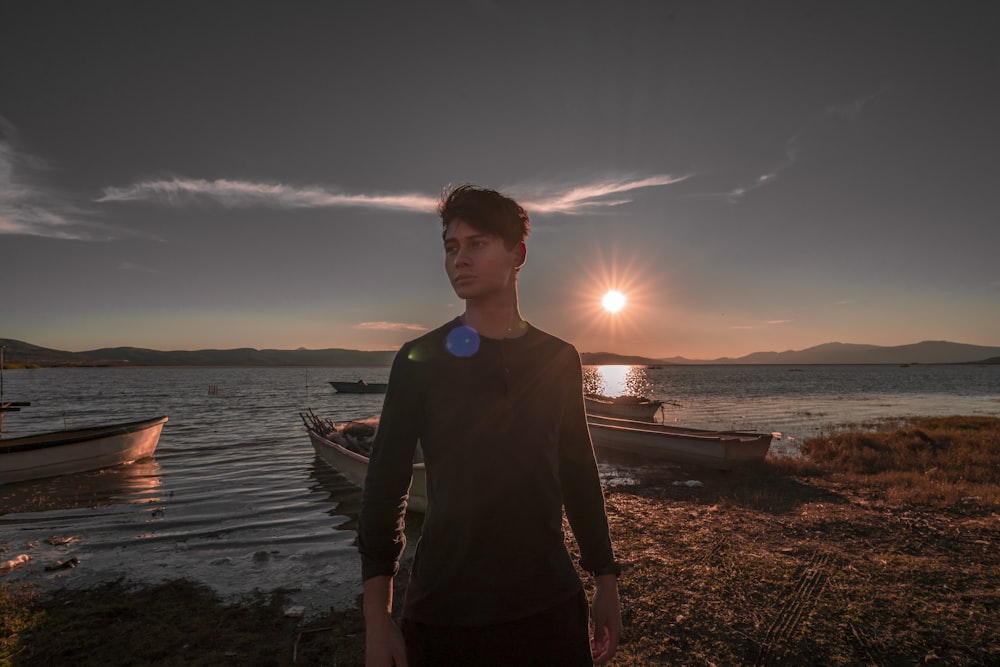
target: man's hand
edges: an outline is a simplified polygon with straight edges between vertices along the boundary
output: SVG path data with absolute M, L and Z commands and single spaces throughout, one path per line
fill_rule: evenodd
M 619 599 L 616 576 L 612 574 L 595 576 L 595 592 L 591 602 L 594 631 L 591 643 L 592 657 L 595 665 L 600 665 L 612 660 L 623 632 Z
M 387 576 L 375 576 L 363 582 L 364 602 L 364 613 L 366 629 L 366 667 L 408 667 L 404 639 L 402 633 L 391 617 L 392 597 L 392 578 Z
M 366 619 L 366 667 L 407 667 L 405 645 L 402 633 L 390 616 L 386 614 L 381 620 Z

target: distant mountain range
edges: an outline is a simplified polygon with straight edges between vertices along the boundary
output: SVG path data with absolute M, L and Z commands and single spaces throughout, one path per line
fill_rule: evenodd
M 64 366 L 231 366 L 254 367 L 299 366 L 386 366 L 391 364 L 396 351 L 362 351 L 336 348 L 317 350 L 300 349 L 286 350 L 242 348 L 221 350 L 211 349 L 192 351 L 163 351 L 130 347 L 105 348 L 81 352 L 68 352 L 41 347 L 10 339 L 0 339 L 0 345 L 5 346 L 6 361 L 7 365 Z
M 386 366 L 391 364 L 395 351 L 364 351 L 334 348 L 318 350 L 299 349 L 288 350 L 241 348 L 220 350 L 212 349 L 192 351 L 163 351 L 130 347 L 105 348 L 82 352 L 68 352 L 41 347 L 11 339 L 0 339 L 0 345 L 5 346 L 6 365 L 59 366 L 234 366 L 257 367 L 298 366 Z M 625 364 L 632 365 L 704 364 L 941 364 L 967 363 L 1000 364 L 1000 347 L 979 346 L 941 341 L 926 341 L 919 343 L 892 347 L 856 344 L 828 343 L 797 351 L 759 352 L 736 358 L 725 357 L 711 360 L 693 360 L 682 357 L 654 358 L 603 352 L 585 352 L 580 354 L 584 365 Z
M 581 355 L 585 364 L 608 364 L 612 363 L 656 365 L 661 364 L 884 364 L 940 364 L 973 363 L 991 364 L 1000 363 L 1000 347 L 980 346 L 942 341 L 925 341 L 920 343 L 897 346 L 880 346 L 859 344 L 827 343 L 801 350 L 792 350 L 781 352 L 758 352 L 736 358 L 723 357 L 711 360 L 694 360 L 681 357 L 654 359 L 606 353 L 585 353 Z

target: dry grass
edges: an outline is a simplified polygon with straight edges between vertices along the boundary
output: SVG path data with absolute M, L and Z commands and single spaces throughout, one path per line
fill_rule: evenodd
M 640 483 L 607 489 L 609 518 L 619 558 L 627 565 L 620 584 L 627 634 L 613 665 L 1000 665 L 1000 419 L 950 418 L 912 421 L 872 431 L 838 434 L 805 442 L 806 460 L 777 460 L 751 472 L 715 473 L 664 465 L 641 465 L 630 470 Z M 0 665 L 363 665 L 363 625 L 356 609 L 303 623 L 283 616 L 282 592 L 232 605 L 222 604 L 205 589 L 182 581 L 136 590 L 120 584 L 42 599 L 25 590 L 0 586 Z M 695 478 L 702 486 L 674 485 Z
M 995 507 L 1000 505 L 1000 420 L 984 417 L 950 417 L 945 418 L 917 418 L 902 423 L 886 424 L 874 431 L 848 432 L 806 441 L 802 447 L 804 458 L 799 462 L 787 460 L 778 464 L 786 472 L 817 473 L 834 480 L 883 491 L 886 501 L 899 505 L 912 504 L 962 511 L 969 503 Z
M 609 511 L 620 556 L 630 564 L 620 582 L 629 632 L 615 665 L 763 665 L 782 664 L 805 665 L 979 665 L 1000 663 L 1000 419 L 953 419 L 916 420 L 874 432 L 839 434 L 805 443 L 806 459 L 773 461 L 763 470 L 726 475 L 698 473 L 702 487 L 674 486 L 689 475 L 677 468 L 650 468 L 641 485 L 609 491 Z

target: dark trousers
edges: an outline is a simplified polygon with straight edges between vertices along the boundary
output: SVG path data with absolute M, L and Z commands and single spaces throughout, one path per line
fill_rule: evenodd
M 401 626 L 410 667 L 516 666 L 561 667 L 592 667 L 589 636 L 589 606 L 585 593 L 581 593 L 552 608 L 526 618 L 507 623 L 484 627 L 432 626 L 403 618 Z

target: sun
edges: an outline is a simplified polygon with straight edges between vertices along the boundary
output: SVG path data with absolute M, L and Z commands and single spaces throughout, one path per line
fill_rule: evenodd
M 627 301 L 626 295 L 616 290 L 610 290 L 603 295 L 601 302 L 603 308 L 610 313 L 617 313 L 623 309 Z

